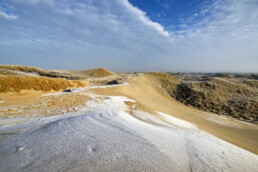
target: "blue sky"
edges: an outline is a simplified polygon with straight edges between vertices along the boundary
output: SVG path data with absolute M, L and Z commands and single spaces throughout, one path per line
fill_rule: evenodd
M 147 0 L 129 0 L 130 3 L 137 7 L 145 12 L 146 12 L 146 14 L 152 21 L 160 23 L 164 28 L 168 30 L 173 31 L 177 29 L 180 29 L 180 27 L 182 20 L 186 19 L 195 14 L 197 15 L 199 10 L 201 6 L 205 4 L 209 4 L 209 0 L 203 1 L 205 0 Z
M 19 0 L 1 0 L 0 5 L 0 63 L 36 66 L 44 68 L 63 69 L 86 69 L 98 67 L 103 67 L 116 72 L 148 71 L 153 70 L 165 72 L 258 72 L 258 0 L 128 0 Z

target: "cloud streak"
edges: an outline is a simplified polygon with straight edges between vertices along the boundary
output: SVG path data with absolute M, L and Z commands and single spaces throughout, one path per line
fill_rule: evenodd
M 128 10 L 129 12 L 136 16 L 134 17 L 139 20 L 144 24 L 152 28 L 162 35 L 165 35 L 163 36 L 169 37 L 169 32 L 167 31 L 165 31 L 163 26 L 156 22 L 151 21 L 146 15 L 146 13 L 142 11 L 128 2 L 128 0 L 122 0 L 121 2 Z
M 12 20 L 17 18 L 17 16 L 5 13 L 6 12 L 0 11 L 0 16 L 6 19 L 11 19 Z

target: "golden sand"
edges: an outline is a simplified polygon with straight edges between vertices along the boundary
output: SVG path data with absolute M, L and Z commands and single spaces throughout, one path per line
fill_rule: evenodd
M 199 128 L 216 136 L 231 143 L 243 148 L 254 153 L 258 154 L 258 125 L 244 122 L 230 118 L 222 118 L 214 114 L 201 111 L 190 107 L 176 101 L 154 86 L 153 86 L 151 81 L 146 77 L 143 76 L 126 80 L 132 84 L 128 86 L 116 87 L 101 89 L 95 89 L 93 93 L 104 95 L 113 95 L 126 96 L 136 101 L 138 108 L 150 112 L 155 113 L 155 111 L 159 111 L 164 113 L 169 114 L 180 119 L 185 120 L 194 124 Z

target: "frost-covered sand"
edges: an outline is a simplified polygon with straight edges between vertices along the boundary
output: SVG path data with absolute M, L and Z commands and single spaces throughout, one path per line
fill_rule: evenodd
M 117 96 L 100 96 L 92 94 L 87 94 L 93 99 L 86 102 L 86 108 L 82 108 L 77 112 L 56 116 L 29 119 L 21 124 L 11 124 L 0 127 L 0 171 L 249 171 L 258 171 L 258 156 L 245 150 L 213 136 L 198 129 L 195 125 L 160 112 L 158 112 L 154 115 L 142 111 L 131 109 L 123 102 L 134 101 L 125 97 Z M 10 119 L 11 122 L 16 119 Z

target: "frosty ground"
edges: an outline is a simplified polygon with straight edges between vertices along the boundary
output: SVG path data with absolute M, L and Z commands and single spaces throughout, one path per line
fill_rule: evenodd
M 158 111 L 154 114 L 135 109 L 134 105 L 129 106 L 124 102 L 133 102 L 135 101 L 124 96 L 104 96 L 86 92 L 82 93 L 87 95 L 92 99 L 85 102 L 85 107 L 80 107 L 80 111 L 57 116 L 43 117 L 20 119 L 10 119 L 6 120 L 6 125 L 0 126 L 0 171 L 257 171 L 258 167 L 258 156 L 252 153 L 200 130 L 193 124 Z M 84 89 L 75 89 L 74 92 L 83 92 Z M 105 89 L 105 87 L 97 87 L 100 89 Z

